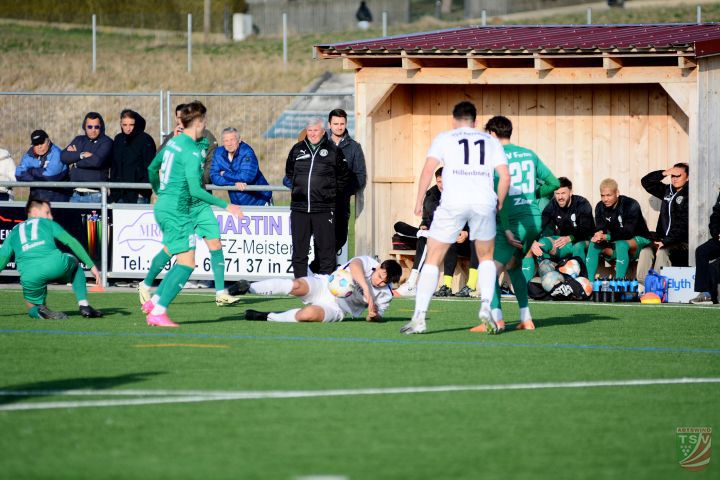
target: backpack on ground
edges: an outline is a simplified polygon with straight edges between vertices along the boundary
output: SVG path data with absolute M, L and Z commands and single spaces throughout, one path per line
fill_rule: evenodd
M 667 303 L 668 299 L 668 279 L 654 270 L 650 269 L 645 279 L 645 293 L 654 293 L 660 298 L 662 303 Z

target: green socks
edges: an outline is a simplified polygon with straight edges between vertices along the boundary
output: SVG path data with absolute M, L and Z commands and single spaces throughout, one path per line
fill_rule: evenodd
M 190 277 L 193 271 L 193 268 L 176 263 L 165 276 L 161 284 L 161 289 L 160 301 L 157 303 L 161 306 L 166 307 L 174 300 Z
M 225 265 L 223 252 L 222 248 L 218 250 L 210 250 L 210 255 L 211 265 L 213 273 L 214 282 L 216 291 L 219 292 L 223 291 L 225 287 L 224 281 L 225 273 Z
M 83 270 L 78 265 L 75 272 L 72 283 L 72 289 L 78 301 L 83 301 L 87 300 L 87 288 L 85 275 Z
M 528 294 L 526 273 L 524 266 L 526 258 L 523 262 L 523 267 L 522 271 L 516 268 L 507 271 L 513 286 L 515 296 L 518 302 L 518 307 L 523 308 L 528 306 Z
M 525 279 L 525 283 L 529 282 L 533 278 L 535 271 L 535 258 L 532 256 L 528 257 L 524 257 L 522 260 L 522 267 L 521 271 Z M 514 288 L 518 282 L 511 276 L 512 282 Z
M 152 259 L 150 267 L 146 276 L 144 282 L 146 286 L 151 287 L 154 281 L 160 273 L 167 263 L 172 257 L 170 254 L 166 253 L 163 247 L 157 255 Z

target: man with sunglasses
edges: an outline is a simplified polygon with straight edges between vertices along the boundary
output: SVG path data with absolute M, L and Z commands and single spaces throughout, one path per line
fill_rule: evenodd
M 105 134 L 105 124 L 102 116 L 96 112 L 88 112 L 85 117 L 82 126 L 84 134 L 75 137 L 61 154 L 61 161 L 70 167 L 70 182 L 108 182 L 110 166 L 112 161 L 113 140 Z M 92 203 L 101 203 L 101 194 L 99 188 L 76 188 L 70 200 L 71 202 Z
M 328 275 L 315 275 L 294 279 L 271 279 L 253 283 L 241 280 L 228 290 L 233 295 L 242 295 L 248 292 L 264 295 L 288 294 L 300 298 L 306 306 L 302 308 L 282 312 L 262 312 L 250 309 L 246 310 L 244 319 L 252 320 L 293 323 L 298 322 L 338 322 L 344 319 L 345 314 L 350 314 L 354 319 L 367 310 L 366 320 L 373 322 L 382 321 L 382 316 L 393 298 L 391 284 L 399 281 L 402 271 L 401 265 L 394 260 L 386 260 L 381 263 L 369 256 L 359 256 L 352 259 L 342 267 L 350 271 L 354 282 L 353 292 L 347 297 L 343 298 L 334 297 L 328 287 Z
M 687 163 L 676 163 L 673 167 L 663 170 L 654 171 L 649 173 L 641 179 L 642 186 L 649 193 L 662 201 L 654 238 L 653 245 L 642 250 L 638 259 L 637 276 L 638 281 L 642 286 L 649 269 L 653 268 L 658 271 L 663 267 L 674 265 L 679 266 L 688 266 L 688 233 L 689 229 L 688 216 L 689 167 Z M 669 184 L 662 182 L 666 177 L 670 177 Z

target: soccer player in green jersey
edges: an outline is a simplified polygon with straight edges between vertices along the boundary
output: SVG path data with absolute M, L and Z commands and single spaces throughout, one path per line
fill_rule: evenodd
M 494 258 L 499 273 L 503 270 L 507 271 L 512 283 L 520 309 L 520 323 L 517 329 L 534 329 L 529 307 L 527 288 L 528 279 L 523 272 L 523 267 L 534 270 L 534 258 L 525 256 L 540 233 L 542 219 L 538 199 L 551 197 L 559 185 L 559 181 L 533 151 L 510 143 L 513 127 L 511 121 L 503 116 L 494 116 L 486 123 L 485 130 L 500 141 L 506 154 L 511 179 L 509 191 L 503 208 L 499 213 L 498 230 L 495 243 Z M 505 328 L 500 299 L 499 285 L 495 286 L 491 305 L 493 318 L 501 331 Z M 471 331 L 486 331 L 486 325 L 480 324 Z
M 193 197 L 191 205 L 191 216 L 195 222 L 194 228 L 195 234 L 206 242 L 210 255 L 211 265 L 216 293 L 215 301 L 217 306 L 226 305 L 231 305 L 238 302 L 241 298 L 229 295 L 225 287 L 225 261 L 222 248 L 220 231 L 216 217 L 210 205 L 203 200 Z M 171 258 L 172 258 L 166 245 L 156 254 L 152 261 L 145 279 L 139 284 L 137 288 L 141 305 L 145 305 L 149 300 L 153 299 L 150 289 L 154 281 Z M 203 170 L 206 157 L 205 153 L 209 147 L 209 141 L 206 137 L 202 137 L 196 142 L 202 153 L 202 161 L 201 170 Z M 159 294 L 156 292 L 155 303 L 159 300 Z M 202 178 L 200 184 L 203 189 Z
M 230 204 L 224 200 L 214 196 L 202 188 L 202 174 L 203 158 L 201 148 L 197 143 L 206 125 L 206 108 L 202 103 L 195 101 L 183 106 L 180 112 L 181 121 L 184 129 L 182 133 L 172 138 L 156 156 L 148 168 L 148 175 L 151 184 L 159 199 L 154 207 L 154 214 L 163 234 L 163 242 L 169 254 L 177 256 L 177 261 L 165 276 L 154 297 L 143 305 L 143 311 L 147 313 L 146 321 L 150 326 L 178 327 L 176 323 L 171 321 L 167 313 L 167 308 L 186 283 L 195 267 L 195 235 L 198 219 L 193 217 L 197 210 L 193 208 L 196 200 L 225 209 L 232 215 L 242 217 L 243 213 L 239 206 Z
M 84 271 L 79 266 L 78 257 L 85 265 L 90 266 L 97 285 L 101 284 L 99 273 L 90 257 L 78 241 L 53 220 L 49 201 L 31 199 L 26 203 L 27 220 L 15 226 L 0 248 L 0 269 L 4 269 L 10 259 L 14 256 L 23 291 L 23 296 L 29 309 L 28 313 L 31 318 L 56 319 L 68 319 L 65 313 L 50 310 L 45 304 L 47 293 L 47 284 L 54 281 L 65 283 L 72 282 L 72 289 L 76 296 L 82 316 L 88 318 L 102 317 L 103 313 L 91 307 L 87 300 L 87 289 Z M 56 241 L 68 246 L 76 256 L 61 252 L 57 246 Z

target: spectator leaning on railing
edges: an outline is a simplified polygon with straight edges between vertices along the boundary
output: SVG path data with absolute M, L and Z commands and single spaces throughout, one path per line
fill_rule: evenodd
M 241 141 L 238 132 L 235 128 L 229 127 L 224 129 L 221 135 L 222 145 L 214 150 L 210 172 L 212 183 L 219 186 L 235 186 L 241 191 L 229 191 L 230 202 L 237 205 L 249 205 L 260 206 L 272 204 L 272 191 L 243 191 L 247 185 L 269 185 L 259 168 L 258 161 L 254 151 L 249 145 Z
M 0 149 L 0 181 L 16 181 L 15 173 L 15 163 L 7 149 Z M 8 187 L 0 187 L 0 200 L 12 200 L 12 189 Z
M 18 181 L 36 182 L 40 181 L 57 182 L 63 182 L 68 180 L 68 168 L 61 160 L 61 149 L 52 143 L 44 130 L 34 130 L 31 135 L 31 146 L 23 156 L 15 172 L 15 176 Z M 67 202 L 70 198 L 69 190 L 60 188 L 42 188 L 32 187 L 30 191 L 30 197 L 53 202 Z
M 102 116 L 96 112 L 90 112 L 85 115 L 82 127 L 85 133 L 74 138 L 61 154 L 61 161 L 70 167 L 70 182 L 108 182 L 112 153 L 112 140 L 105 133 L 105 125 Z M 98 188 L 76 188 L 70 200 L 72 202 L 95 203 L 101 202 L 101 194 Z
M 121 132 L 115 136 L 113 143 L 112 162 L 110 176 L 111 182 L 148 183 L 148 168 L 156 153 L 155 143 L 151 136 L 145 132 L 146 121 L 138 112 L 127 109 L 121 112 L 120 119 Z M 152 193 L 152 190 L 120 189 L 114 188 L 111 193 L 110 202 L 123 203 L 139 203 L 148 204 Z

